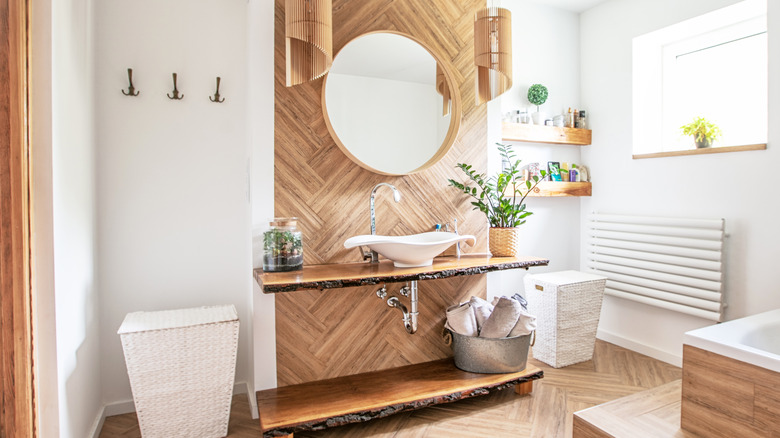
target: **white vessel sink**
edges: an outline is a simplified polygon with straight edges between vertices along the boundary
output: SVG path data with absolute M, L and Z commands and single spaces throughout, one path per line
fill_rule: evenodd
M 471 235 L 461 235 L 449 232 L 427 232 L 413 235 L 399 236 L 363 235 L 351 237 L 344 242 L 344 247 L 349 249 L 361 246 L 366 246 L 372 250 L 393 261 L 395 267 L 419 267 L 432 265 L 433 258 L 457 242 L 468 241 L 471 246 L 475 243 L 475 237 Z

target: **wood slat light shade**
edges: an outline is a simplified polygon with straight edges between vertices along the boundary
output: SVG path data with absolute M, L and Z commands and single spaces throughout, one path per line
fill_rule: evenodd
M 332 26 L 332 0 L 286 0 L 285 5 L 286 74 L 286 86 L 289 87 L 316 79 L 327 73 L 331 66 L 333 59 Z
M 481 104 L 491 100 L 502 94 L 512 86 L 511 24 L 511 12 L 505 8 L 493 7 L 487 7 L 476 12 L 474 27 L 475 55 L 474 61 L 477 68 L 477 78 L 476 82 L 477 92 L 477 103 Z

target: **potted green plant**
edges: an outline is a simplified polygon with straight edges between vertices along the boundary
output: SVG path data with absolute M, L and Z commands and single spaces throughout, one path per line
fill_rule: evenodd
M 489 223 L 489 244 L 490 252 L 495 256 L 516 256 L 519 226 L 525 223 L 527 217 L 533 213 L 528 211 L 524 202 L 526 198 L 546 176 L 546 171 L 540 170 L 541 177 L 534 175 L 524 180 L 520 166 L 521 160 L 514 160 L 515 155 L 511 146 L 497 143 L 502 162 L 510 163 L 497 174 L 488 178 L 484 172 L 480 174 L 469 165 L 464 163 L 459 163 L 455 166 L 462 170 L 468 179 L 465 184 L 452 179 L 448 180 L 449 184 L 474 199 L 471 203 L 475 210 L 479 210 L 485 214 Z
M 539 125 L 543 125 L 545 120 L 544 114 L 540 112 L 540 106 L 544 104 L 548 97 L 548 92 L 547 88 L 543 85 L 539 84 L 534 84 L 529 87 L 527 97 L 528 101 L 532 104 L 537 105 L 537 111 L 532 115 L 534 123 Z
M 711 146 L 713 142 L 723 135 L 719 127 L 713 123 L 702 117 L 695 117 L 691 123 L 684 125 L 680 127 L 682 134 L 686 136 L 693 136 L 696 148 L 707 148 Z

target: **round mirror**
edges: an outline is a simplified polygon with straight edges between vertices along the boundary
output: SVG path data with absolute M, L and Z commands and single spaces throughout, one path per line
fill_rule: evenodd
M 360 166 L 377 173 L 389 175 L 404 175 L 424 170 L 442 158 L 454 142 L 460 122 L 460 98 L 448 66 L 435 58 L 432 52 L 410 37 L 394 33 L 370 33 L 352 40 L 337 53 L 323 86 L 322 105 L 327 126 L 334 140 L 344 153 Z

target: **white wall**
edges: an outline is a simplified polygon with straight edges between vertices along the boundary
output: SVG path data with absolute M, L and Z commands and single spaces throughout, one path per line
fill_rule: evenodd
M 516 142 L 502 142 L 500 134 L 501 114 L 511 110 L 523 109 L 536 110 L 527 100 L 528 86 L 540 82 L 548 88 L 549 96 L 541 110 L 551 115 L 563 112 L 570 107 L 579 108 L 579 18 L 578 14 L 526 1 L 518 1 L 503 5 L 512 12 L 513 57 L 513 87 L 499 98 L 500 104 L 490 103 L 488 117 L 488 145 L 491 175 L 500 170 L 500 160 L 495 142 L 515 144 L 515 152 L 524 164 L 538 161 L 543 167 L 549 161 L 582 163 L 579 146 Z M 550 266 L 531 269 L 531 273 L 575 269 L 579 268 L 580 198 L 527 198 L 527 209 L 534 213 L 521 228 L 520 237 L 521 253 L 550 259 Z M 488 292 L 490 296 L 523 292 L 522 279 L 527 271 L 513 270 L 488 274 Z
M 247 4 L 245 0 L 202 0 L 194 3 L 186 0 L 122 0 L 96 3 L 96 73 L 94 88 L 96 94 L 98 243 L 101 306 L 100 343 L 104 403 L 130 402 L 131 393 L 119 336 L 115 333 L 127 312 L 226 304 L 235 304 L 241 324 L 236 382 L 252 381 L 251 326 L 251 255 L 246 102 Z M 134 82 L 141 95 L 127 98 L 119 90 L 127 87 L 127 67 L 134 68 Z M 178 88 L 185 95 L 182 101 L 169 100 L 173 71 L 179 74 Z M 222 78 L 220 93 L 227 100 L 220 104 L 210 102 L 217 75 Z
M 35 331 L 35 388 L 38 404 L 37 428 L 40 437 L 45 438 L 59 436 L 58 370 L 56 336 L 56 302 L 54 274 L 54 238 L 52 164 L 52 11 L 50 0 L 42 0 L 35 3 L 31 16 L 31 44 L 35 55 L 32 59 L 31 101 L 32 135 L 32 206 L 32 269 L 35 274 L 32 283 L 32 306 Z
M 262 232 L 268 227 L 268 223 L 274 215 L 274 21 L 275 3 L 265 0 L 250 0 L 248 6 L 248 84 L 250 97 L 247 108 L 247 121 L 250 149 L 252 156 L 252 224 L 254 267 L 262 267 Z M 276 368 L 275 305 L 274 296 L 263 294 L 258 284 L 253 281 L 252 303 L 254 342 L 254 369 L 255 391 L 276 387 Z
M 768 150 L 762 151 L 638 160 L 632 160 L 631 101 L 632 38 L 735 2 L 731 0 L 612 0 L 582 14 L 580 24 L 582 70 L 581 74 L 582 102 L 589 110 L 590 123 L 593 130 L 593 145 L 583 149 L 583 160 L 590 165 L 594 178 L 592 198 L 583 199 L 583 242 L 587 214 L 592 211 L 682 217 L 725 218 L 729 236 L 726 246 L 726 318 L 732 319 L 780 307 L 780 300 L 773 274 L 780 252 L 780 234 L 775 223 L 780 212 L 771 171 L 755 171 L 763 165 L 769 170 L 780 158 L 776 145 L 780 138 L 780 125 L 770 122 L 777 119 L 780 107 L 780 3 L 768 0 L 769 26 L 769 123 Z M 712 324 L 708 321 L 606 296 L 602 312 L 599 336 L 674 363 L 680 360 L 682 333 L 688 330 Z M 725 88 L 714 93 L 730 92 Z
M 90 85 L 94 83 L 93 14 L 90 0 L 68 0 L 52 2 L 52 67 L 52 178 L 54 273 L 59 424 L 59 437 L 86 437 L 91 431 L 95 418 L 101 407 L 100 297 L 96 281 L 96 221 L 94 111 L 93 99 L 97 91 Z M 45 162 L 37 161 L 42 170 L 46 171 Z M 38 279 L 46 280 L 45 274 Z

